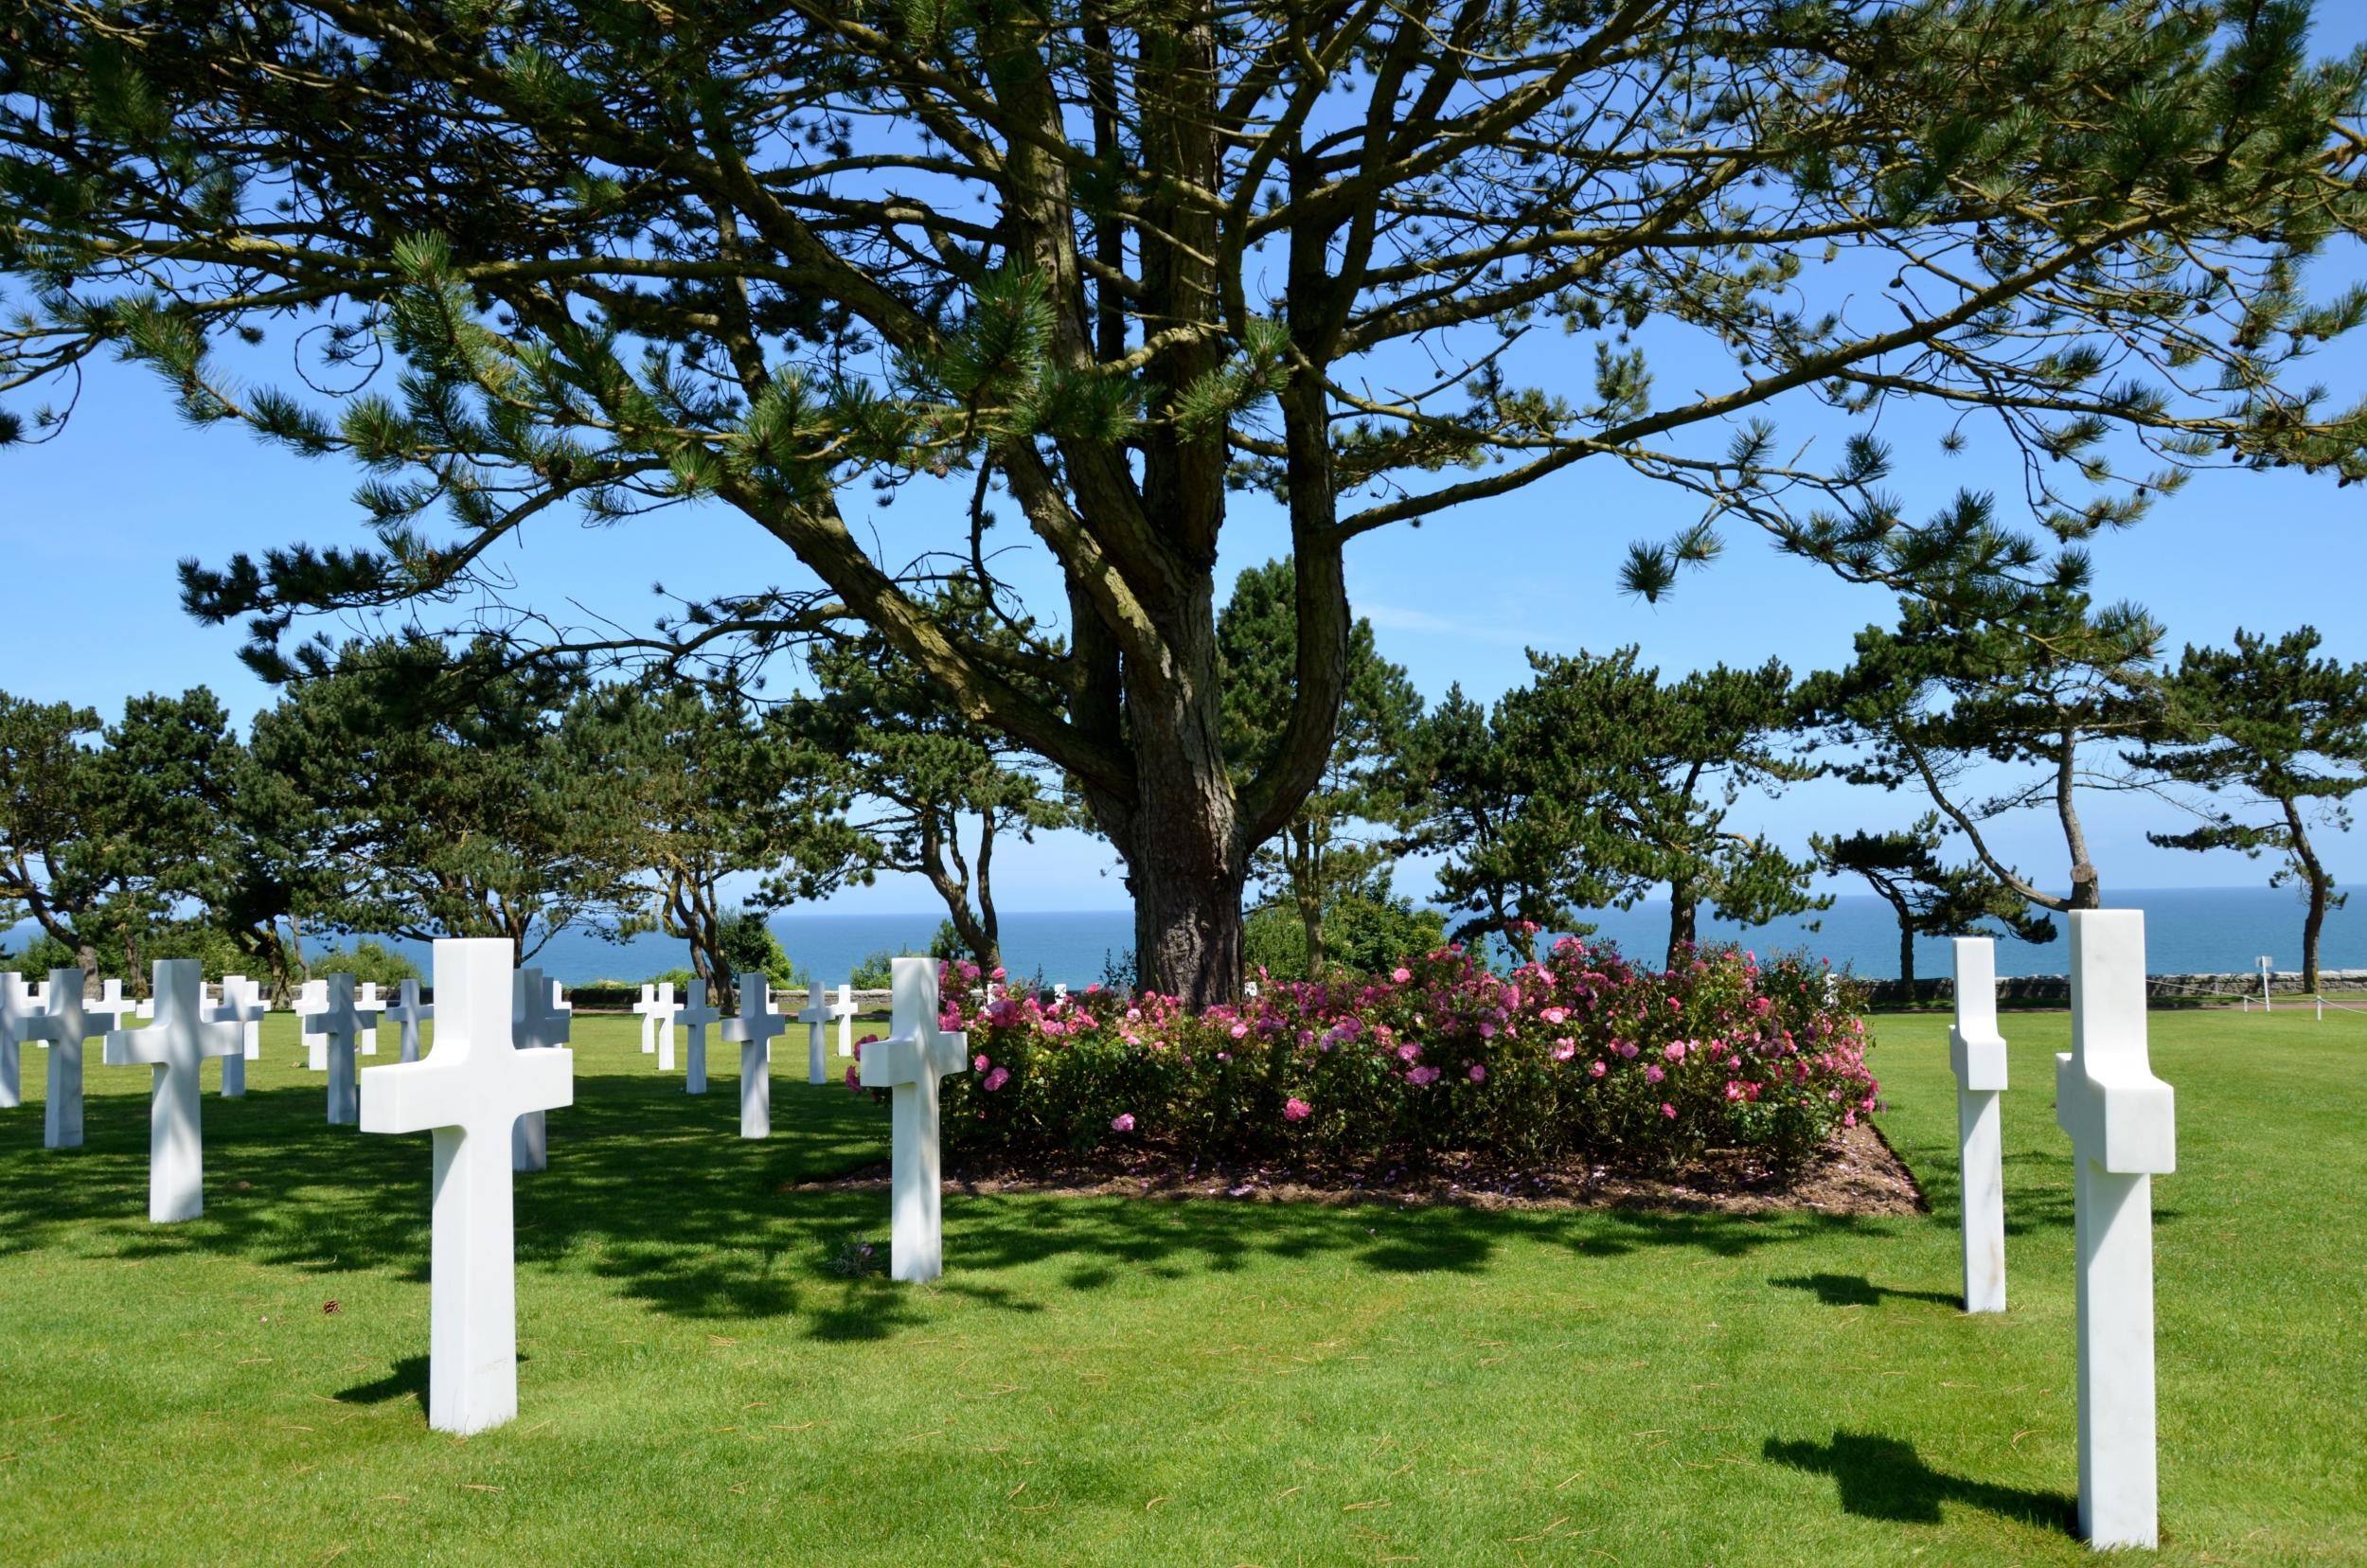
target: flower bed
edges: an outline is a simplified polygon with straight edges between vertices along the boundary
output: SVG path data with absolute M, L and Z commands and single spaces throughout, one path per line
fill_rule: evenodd
M 943 1082 L 943 1132 L 950 1152 L 1008 1160 L 1158 1145 L 1210 1160 L 1298 1154 L 1340 1158 L 1479 1151 L 1533 1163 L 1605 1157 L 1637 1168 L 1667 1167 L 1713 1149 L 1754 1150 L 1779 1162 L 1798 1161 L 1875 1107 L 1878 1088 L 1863 1059 L 1870 1043 L 1845 988 L 1828 1004 L 1828 971 L 1792 957 L 1761 964 L 1739 951 L 1706 953 L 1665 973 L 1630 965 L 1608 946 L 1566 939 L 1539 962 L 1501 976 L 1481 969 L 1459 948 L 1442 949 L 1361 984 L 1270 984 L 1256 1000 L 1192 1014 L 1171 998 L 1092 989 L 1062 1000 L 1033 992 L 977 1001 L 978 970 L 959 961 L 945 968 L 946 1027 L 968 1030 L 972 1070 Z

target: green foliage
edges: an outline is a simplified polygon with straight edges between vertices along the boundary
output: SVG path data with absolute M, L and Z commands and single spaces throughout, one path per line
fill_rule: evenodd
M 720 954 L 729 977 L 749 972 L 762 972 L 775 989 L 810 984 L 810 977 L 801 971 L 783 948 L 761 907 L 743 906 L 727 914 L 722 919 L 720 939 Z M 736 986 L 724 986 L 725 994 L 736 994 Z
M 1379 656 L 1370 621 L 1359 616 L 1347 629 L 1343 703 L 1320 780 L 1277 834 L 1255 849 L 1250 868 L 1269 905 L 1288 901 L 1302 928 L 1296 942 L 1298 972 L 1320 971 L 1336 956 L 1326 924 L 1332 907 L 1393 861 L 1415 817 L 1404 756 L 1422 704 L 1404 669 Z M 1217 625 L 1224 683 L 1225 746 L 1234 777 L 1242 786 L 1272 768 L 1289 744 L 1301 658 L 1294 564 L 1286 558 L 1243 571 Z
M 1031 843 L 1038 831 L 1077 825 L 1082 817 L 1038 759 L 943 701 L 915 663 L 874 632 L 814 654 L 810 662 L 819 692 L 784 704 L 780 723 L 835 767 L 832 784 L 853 801 L 847 830 L 850 846 L 831 863 L 768 878 L 769 897 L 811 897 L 848 882 L 868 882 L 879 870 L 899 871 L 923 877 L 945 904 L 953 941 L 989 970 L 1002 963 L 991 873 L 995 851 L 1011 842 Z M 950 577 L 928 608 L 937 622 L 1023 662 L 1030 628 L 1003 623 L 989 580 L 958 572 Z M 1024 680 L 1047 704 L 1059 700 L 1056 683 L 1040 675 Z
M 254 722 L 252 747 L 258 761 L 319 812 L 316 855 L 336 880 L 321 892 L 320 920 L 335 928 L 424 939 L 451 935 L 508 936 L 524 962 L 559 930 L 580 919 L 614 921 L 646 896 L 632 880 L 643 869 L 632 790 L 620 790 L 596 742 L 562 722 L 568 705 L 584 692 L 583 676 L 569 666 L 513 666 L 489 640 L 454 652 L 434 637 L 414 636 L 306 649 L 286 697 Z
M 365 937 L 357 940 L 347 949 L 329 951 L 307 965 L 311 975 L 319 976 L 342 972 L 354 974 L 358 983 L 374 983 L 389 993 L 405 979 L 423 980 L 427 977 L 407 957 L 376 940 Z
M 892 988 L 894 961 L 899 956 L 916 956 L 908 947 L 901 947 L 895 952 L 882 949 L 867 954 L 853 967 L 850 984 L 857 989 L 886 989 Z
M 1803 685 L 1801 703 L 1805 720 L 1851 755 L 1827 770 L 1859 784 L 1922 788 L 1991 874 L 2034 905 L 2056 910 L 2100 907 L 2100 879 L 2089 857 L 2077 791 L 2127 785 L 2081 759 L 2097 742 L 2131 741 L 2156 730 L 2164 713 L 2162 690 L 2148 668 L 2156 658 L 2162 630 L 2138 607 L 2124 603 L 2097 609 L 2083 589 L 2068 586 L 2020 596 L 2011 626 L 1953 616 L 1923 602 L 1904 602 L 1896 629 L 1868 627 L 1855 637 L 1856 661 L 1842 672 L 1818 674 Z M 1980 825 L 2010 811 L 2036 807 L 2056 814 L 2069 860 L 2069 895 L 2047 893 L 1992 853 Z M 1960 776 L 1984 760 L 2020 773 L 2020 780 L 1985 797 L 1961 798 Z
M 1409 898 L 1393 892 L 1387 871 L 1381 869 L 1359 885 L 1336 890 L 1324 910 L 1323 929 L 1326 935 L 1325 973 L 1369 974 L 1383 971 L 1404 955 L 1431 952 L 1446 942 L 1446 916 L 1439 910 L 1415 907 Z M 1254 973 L 1291 982 L 1315 977 L 1308 957 L 1307 927 L 1295 903 L 1267 903 L 1248 911 L 1243 925 L 1244 965 Z
M 730 994 L 729 975 L 742 968 L 784 975 L 752 932 L 763 926 L 762 910 L 727 911 L 721 884 L 735 873 L 763 873 L 772 880 L 762 908 L 777 908 L 797 885 L 824 884 L 859 864 L 863 841 L 843 819 L 846 801 L 840 764 L 775 717 L 762 717 L 737 695 L 644 680 L 587 690 L 571 704 L 561 726 L 562 751 L 573 757 L 596 758 L 612 791 L 620 861 L 635 887 L 618 935 L 655 930 L 689 942 L 695 971 L 709 979 L 718 996 Z
M 1777 661 L 1749 671 L 1719 666 L 1664 684 L 1629 647 L 1606 656 L 1529 654 L 1536 679 L 1506 694 L 1486 717 L 1457 692 L 1430 719 L 1419 750 L 1433 782 L 1428 842 L 1450 854 L 1439 883 L 1452 906 L 1471 914 L 1457 935 L 1504 932 L 1523 953 L 1534 926 L 1565 931 L 1571 910 L 1630 906 L 1660 886 L 1669 888 L 1672 912 L 1667 960 L 1673 967 L 1696 938 L 1698 910 L 1705 904 L 1722 918 L 1752 925 L 1828 903 L 1806 889 L 1815 869 L 1763 838 L 1729 830 L 1725 817 L 1747 789 L 1770 794 L 1816 772 L 1787 748 L 1796 716 L 1789 671 Z
M 1812 837 L 1811 848 L 1826 871 L 1860 875 L 1893 907 L 1900 927 L 1899 971 L 1909 1002 L 1914 1000 L 1914 937 L 1983 934 L 1992 929 L 1991 922 L 2025 941 L 2047 944 L 2056 937 L 2056 922 L 2029 906 L 2016 891 L 1977 864 L 1949 866 L 1941 859 L 1942 832 L 1937 813 L 1926 813 L 1910 829 Z
M 1347 671 L 1323 660 L 1287 700 L 1304 722 L 1246 782 L 1217 753 L 1225 686 L 1210 629 L 1233 489 L 1286 508 L 1309 637 L 1346 629 L 1346 541 L 1507 495 L 1586 463 L 1677 487 L 1688 510 L 1674 538 L 1636 543 L 1621 579 L 1649 597 L 1718 555 L 1728 527 L 1979 625 L 2020 626 L 2020 596 L 2080 586 L 2084 540 L 2131 524 L 2203 462 L 2367 478 L 2367 407 L 2310 374 L 2309 358 L 2367 318 L 2367 289 L 2315 262 L 2367 223 L 2367 54 L 2314 59 L 2302 0 L 1562 3 L 1236 9 L 700 6 L 468 3 L 432 7 L 29 6 L 0 33 L 0 267 L 19 295 L 0 327 L 0 392 L 62 386 L 109 352 L 151 367 L 187 418 L 356 463 L 370 541 L 357 551 L 301 544 L 183 570 L 191 610 L 245 628 L 254 663 L 280 674 L 299 617 L 449 606 L 450 625 L 547 650 L 573 617 L 507 578 L 519 531 L 548 516 L 617 524 L 693 501 L 732 510 L 774 559 L 628 640 L 735 678 L 789 650 L 881 638 L 964 721 L 1070 779 L 1166 925 L 1144 953 L 1206 1000 L 1232 993 L 1231 927 L 1247 862 L 1321 783 Z M 2028 473 L 2026 522 L 2014 526 L 1976 495 L 1917 521 L 1885 489 L 1900 403 L 1938 412 L 1949 447 L 1990 437 Z M 304 383 L 251 390 L 213 346 L 294 330 Z M 869 527 L 856 508 L 934 491 L 914 527 Z M 0 419 L 28 448 L 69 415 L 63 399 Z M 1028 520 L 1023 545 L 988 540 L 998 484 Z M 965 567 L 991 613 L 965 621 L 937 601 Z M 1010 549 L 1051 597 L 1031 609 L 998 578 Z M 1784 429 L 1794 409 L 1847 435 Z M 531 925 L 516 909 L 463 923 Z
M 2201 826 L 2178 833 L 2147 833 L 2156 846 L 2194 850 L 2234 849 L 2254 858 L 2268 852 L 2281 857 L 2270 884 L 2299 883 L 2307 906 L 2303 941 L 2305 988 L 2316 989 L 2320 941 L 2325 915 L 2347 900 L 2309 838 L 2312 826 L 2340 832 L 2351 827 L 2348 800 L 2367 786 L 2367 664 L 2347 665 L 2317 655 L 2321 638 L 2315 628 L 2305 627 L 2275 640 L 2238 629 L 2232 650 L 2189 646 L 2166 682 L 2167 708 L 2158 729 L 2145 737 L 2145 750 L 2128 757 L 2157 778 L 2204 792 Z

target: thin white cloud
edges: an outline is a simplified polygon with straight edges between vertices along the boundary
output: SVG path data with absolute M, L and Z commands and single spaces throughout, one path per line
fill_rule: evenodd
M 1528 633 L 1481 617 L 1452 617 L 1423 610 L 1358 599 L 1352 605 L 1353 613 L 1369 620 L 1376 629 L 1433 635 L 1452 636 L 1515 647 L 1526 646 L 1539 640 Z

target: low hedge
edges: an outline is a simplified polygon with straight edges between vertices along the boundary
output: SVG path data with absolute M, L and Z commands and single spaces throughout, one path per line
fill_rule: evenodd
M 1666 972 L 1629 964 L 1609 945 L 1565 939 L 1540 961 L 1499 976 L 1450 946 L 1358 983 L 1270 983 L 1255 1000 L 1194 1014 L 1172 998 L 1093 989 L 1061 999 L 1033 991 L 975 1001 L 976 967 L 957 960 L 944 970 L 945 1027 L 968 1030 L 971 1070 L 943 1083 L 943 1134 L 951 1151 L 1016 1160 L 1152 1143 L 1212 1158 L 1419 1156 L 1458 1150 L 1539 1163 L 1611 1157 L 1628 1167 L 1667 1167 L 1712 1149 L 1750 1150 L 1794 1163 L 1878 1104 L 1855 989 L 1800 956 L 1761 962 L 1737 950 L 1700 953 Z

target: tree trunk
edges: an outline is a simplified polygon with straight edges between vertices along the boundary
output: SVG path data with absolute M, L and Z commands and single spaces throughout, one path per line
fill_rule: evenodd
M 1911 1006 L 1916 999 L 1915 984 L 1914 932 L 1912 924 L 1902 918 L 1900 924 L 1899 969 L 1906 1002 Z
M 2324 919 L 2330 904 L 2331 877 L 2326 873 L 2308 840 L 2297 802 L 2289 798 L 2280 802 L 2287 823 L 2294 860 L 2298 862 L 2309 893 L 2305 925 L 2303 963 L 2303 993 L 2314 996 L 2318 992 L 2320 942 Z
M 1127 882 L 1135 902 L 1138 985 L 1182 998 L 1197 1009 L 1238 1000 L 1243 980 L 1241 907 L 1248 860 L 1236 830 L 1236 803 L 1221 747 L 1220 718 L 1212 679 L 1199 700 L 1153 705 L 1141 700 L 1130 681 L 1130 714 L 1138 767 L 1137 797 L 1126 836 L 1118 840 L 1128 864 Z
M 1673 971 L 1682 958 L 1690 958 L 1689 951 L 1697 942 L 1698 897 L 1689 883 L 1672 883 L 1670 936 L 1664 961 L 1665 967 Z
M 2083 828 L 2076 810 L 2074 794 L 2077 730 L 2067 727 L 2063 733 L 2056 785 L 2057 808 L 2071 859 L 2069 910 L 2101 909 L 2100 885 L 2097 872 L 2090 859 Z

